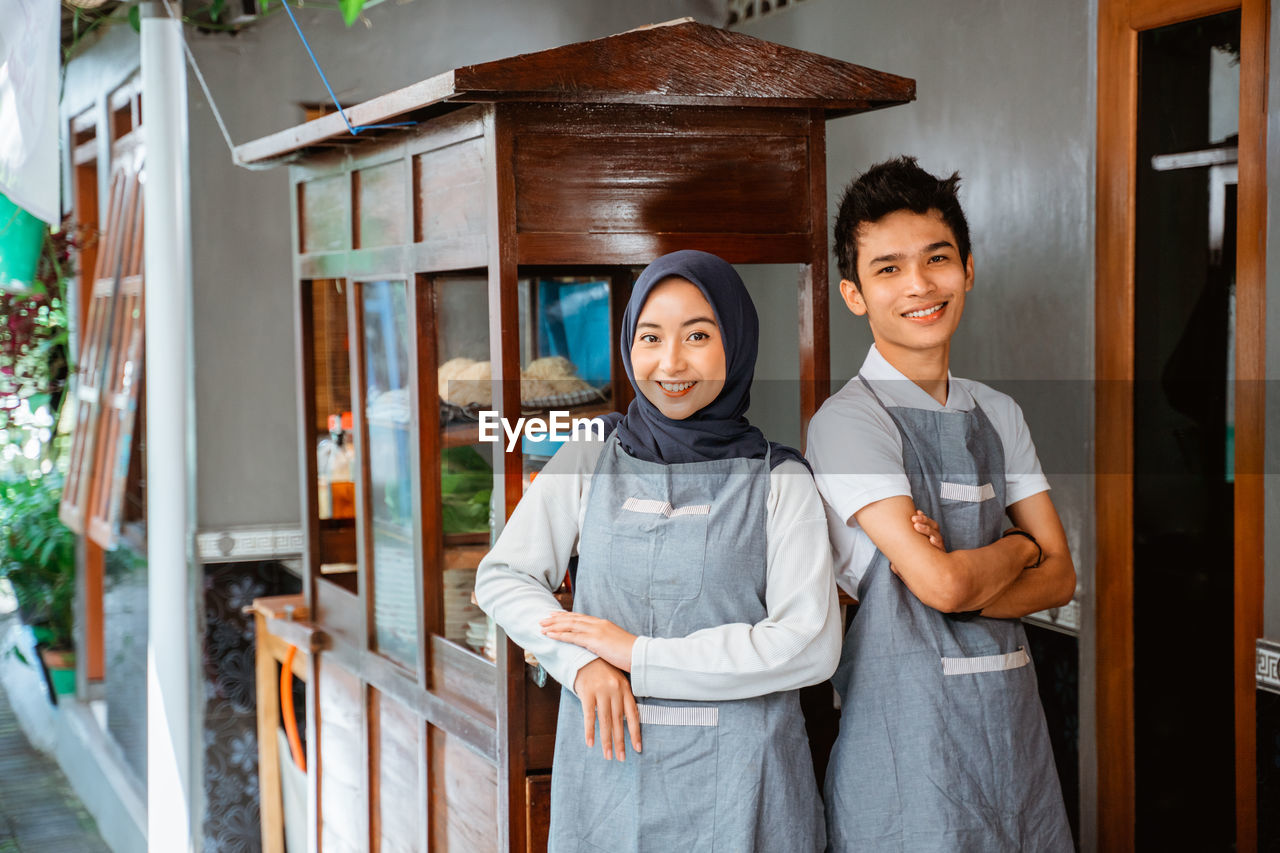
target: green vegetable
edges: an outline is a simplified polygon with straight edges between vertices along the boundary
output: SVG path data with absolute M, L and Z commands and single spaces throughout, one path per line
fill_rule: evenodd
M 489 532 L 489 511 L 493 480 L 492 465 L 470 446 L 445 448 L 441 454 L 442 484 L 442 517 L 444 533 L 451 534 Z

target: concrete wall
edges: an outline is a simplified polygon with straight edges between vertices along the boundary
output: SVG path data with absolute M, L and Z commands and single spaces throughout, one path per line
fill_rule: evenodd
M 900 153 L 916 154 L 924 167 L 937 173 L 962 172 L 961 195 L 970 223 L 977 276 L 952 353 L 953 372 L 1036 395 L 1035 385 L 1047 383 L 1058 394 L 1069 394 L 1073 405 L 1089 403 L 1093 370 L 1093 150 L 1094 146 L 1093 17 L 1086 3 L 1022 2 L 987 3 L 981 9 L 930 0 L 880 4 L 813 0 L 736 28 L 745 33 L 917 79 L 918 98 L 909 105 L 828 123 L 828 201 L 832 221 L 842 187 L 866 166 Z M 1084 475 L 1091 412 L 1071 412 L 1067 430 L 1046 415 L 1061 419 L 1063 413 L 1027 411 L 1035 433 L 1047 467 L 1056 475 Z M 872 339 L 864 321 L 850 315 L 837 294 L 838 273 L 831 264 L 832 372 L 837 387 L 855 374 Z M 746 269 L 761 305 L 785 306 L 793 318 L 795 273 L 791 268 Z M 763 378 L 794 375 L 797 358 L 781 334 L 776 349 L 762 345 Z M 1088 507 L 1076 503 L 1059 499 L 1079 552 L 1091 551 L 1091 535 L 1084 525 Z M 797 417 L 774 415 L 773 431 L 782 440 L 799 441 Z M 758 404 L 756 417 L 765 425 L 772 413 Z M 901 50 L 908 37 L 915 49 Z
M 190 92 L 195 291 L 194 299 L 198 459 L 198 525 L 203 530 L 248 524 L 298 524 L 299 517 L 289 205 L 286 168 L 251 172 L 233 166 L 209 108 L 193 79 Z M 416 0 L 407 4 L 383 3 L 365 13 L 371 26 L 344 28 L 338 15 L 329 11 L 299 11 L 299 22 L 341 102 L 346 107 L 452 68 L 601 36 L 686 15 L 720 25 L 724 16 L 716 0 L 646 0 L 624 4 L 574 0 L 533 0 L 529 2 Z M 238 144 L 302 122 L 301 103 L 325 101 L 328 95 L 288 19 L 280 11 L 235 37 L 188 32 L 188 38 L 234 141 Z
M 916 79 L 918 99 L 912 104 L 828 123 L 828 200 L 832 223 L 841 190 L 855 175 L 874 163 L 902 153 L 918 156 L 922 166 L 936 173 L 962 173 L 961 197 L 971 228 L 976 278 L 952 352 L 953 373 L 990 383 L 1014 395 L 1023 406 L 1069 537 L 1078 570 L 1083 619 L 1080 685 L 1093 683 L 1090 615 L 1095 547 L 1091 472 L 1093 424 L 1094 197 L 1096 4 L 1032 0 L 989 0 L 980 4 L 922 0 L 882 3 L 811 0 L 735 28 L 744 33 Z M 864 321 L 849 314 L 837 292 L 838 271 L 831 265 L 832 375 L 837 388 L 856 373 L 872 339 Z M 784 383 L 765 383 L 753 397 L 752 419 L 777 441 L 799 441 L 795 393 L 775 401 Z M 795 274 L 791 268 L 744 269 L 763 316 L 795 318 Z M 1082 839 L 1093 839 L 1093 692 L 1081 690 L 1080 724 Z M 766 327 L 761 348 L 762 379 L 796 375 L 795 331 Z

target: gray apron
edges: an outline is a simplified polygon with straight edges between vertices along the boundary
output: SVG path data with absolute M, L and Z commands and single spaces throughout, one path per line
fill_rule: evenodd
M 1024 630 L 1019 619 L 955 618 L 924 605 L 890 569 L 887 557 L 878 552 L 858 585 L 859 608 L 849 628 L 834 683 L 843 700 L 839 732 L 825 777 L 829 849 L 835 851 L 1072 851 L 1073 845 Z M 977 403 L 970 413 L 885 406 L 902 435 L 904 465 L 917 508 L 939 523 L 948 550 L 971 549 L 995 542 L 1005 526 L 1004 452 L 999 436 Z
M 553 853 L 584 851 L 682 853 L 689 851 L 821 851 L 825 842 L 822 812 L 797 691 L 782 692 L 745 700 L 698 702 L 639 697 L 642 752 L 636 754 L 628 742 L 625 762 L 602 758 L 599 722 L 593 749 L 584 745 L 582 704 L 570 690 L 562 689 L 552 780 L 549 850 Z M 732 459 L 669 465 L 630 458 L 611 436 L 599 459 L 592 481 L 579 547 L 574 610 L 607 619 L 636 635 L 670 638 L 729 623 L 756 623 L 766 618 L 766 529 L 770 468 L 767 460 Z

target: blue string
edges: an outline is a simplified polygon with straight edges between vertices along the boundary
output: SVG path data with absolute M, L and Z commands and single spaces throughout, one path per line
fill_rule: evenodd
M 325 86 L 338 111 L 351 134 L 356 135 L 362 130 L 413 126 L 418 122 L 410 121 L 382 124 L 364 125 L 353 127 L 347 117 L 317 60 L 315 54 L 301 30 L 287 0 L 281 0 L 284 7 Z

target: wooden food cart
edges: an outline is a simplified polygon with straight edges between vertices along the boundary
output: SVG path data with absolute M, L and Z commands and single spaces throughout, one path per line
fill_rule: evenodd
M 306 619 L 291 621 L 288 632 L 307 652 L 308 827 L 319 850 L 544 850 L 558 687 L 537 685 L 521 650 L 489 626 L 468 599 L 478 559 L 519 499 L 537 449 L 478 444 L 477 404 L 513 417 L 554 406 L 580 415 L 624 408 L 632 396 L 614 346 L 619 318 L 638 269 L 662 253 L 685 248 L 708 250 L 736 264 L 797 263 L 802 426 L 829 391 L 827 218 L 824 123 L 828 118 L 904 103 L 915 97 L 913 81 L 686 20 L 513 58 L 456 69 L 348 109 L 352 125 L 412 124 L 351 133 L 337 113 L 244 145 L 236 153 L 250 164 L 291 158 L 296 296 Z M 355 513 L 343 519 L 336 469 L 318 470 L 317 449 L 331 415 L 350 410 Z M 531 400 L 515 377 L 555 355 L 576 365 L 579 394 Z M 440 379 L 443 366 L 452 378 L 465 369 L 496 390 L 488 400 L 456 399 Z M 336 427 L 325 458 L 347 446 Z

